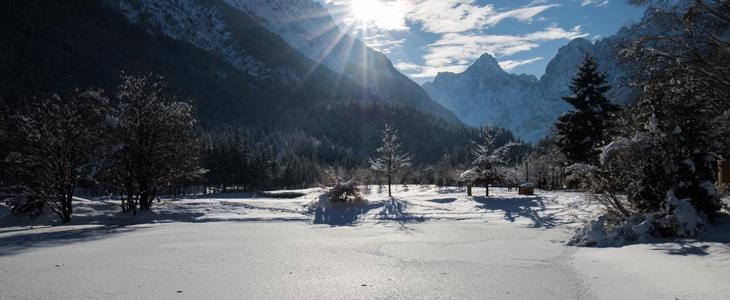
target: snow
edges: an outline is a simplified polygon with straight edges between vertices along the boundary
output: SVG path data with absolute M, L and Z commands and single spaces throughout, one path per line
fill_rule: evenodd
M 340 203 L 326 205 L 326 189 L 297 190 L 305 196 L 292 199 L 267 198 L 253 193 L 202 195 L 161 200 L 149 211 L 134 215 L 121 213 L 118 200 L 76 198 L 71 224 L 61 225 L 54 214 L 35 220 L 18 220 L 10 215 L 6 206 L 0 206 L 0 299 L 55 298 L 217 298 L 345 298 L 352 299 L 397 298 L 604 299 L 613 297 L 639 299 L 721 299 L 730 294 L 727 272 L 730 267 L 730 218 L 726 217 L 698 238 L 678 240 L 651 239 L 621 247 L 582 248 L 563 245 L 576 229 L 584 226 L 581 220 L 595 218 L 599 209 L 587 202 L 585 193 L 577 191 L 550 192 L 537 189 L 535 195 L 522 195 L 501 187 L 490 187 L 490 197 L 468 197 L 464 189 L 394 185 L 393 197 L 387 197 L 387 187 L 369 186 L 361 190 L 368 201 L 356 205 Z M 675 216 L 688 227 L 697 228 L 688 209 L 677 199 Z M 638 232 L 644 227 L 638 222 L 632 225 Z M 603 227 L 601 221 L 590 223 L 594 227 Z
M 139 1 L 117 0 L 106 0 L 112 7 L 118 7 L 132 23 L 139 23 L 145 21 L 149 24 L 142 24 L 159 30 L 165 35 L 173 39 L 189 42 L 197 47 L 212 53 L 223 59 L 239 70 L 246 72 L 255 76 L 259 74 L 268 74 L 272 72 L 262 62 L 258 61 L 246 52 L 232 36 L 221 16 L 221 11 L 200 5 L 194 1 L 186 0 L 163 1 L 143 0 Z M 139 15 L 146 15 L 148 19 L 142 20 Z
M 602 165 L 606 164 L 608 160 L 614 156 L 616 151 L 617 151 L 624 147 L 629 141 L 629 140 L 625 138 L 621 138 L 620 140 L 611 142 L 611 143 L 601 148 L 602 151 L 600 155 L 600 161 Z
M 693 160 L 690 158 L 688 158 L 684 160 L 683 159 L 682 163 L 688 166 L 689 166 L 690 170 L 692 173 L 696 172 L 695 164 Z
M 484 55 L 465 71 L 459 74 L 449 73 L 439 73 L 432 82 L 425 83 L 422 87 L 435 101 L 455 113 L 460 120 L 467 125 L 477 127 L 491 124 L 508 129 L 516 136 L 527 142 L 536 143 L 547 136 L 549 126 L 555 123 L 557 118 L 572 107 L 560 98 L 572 94 L 568 87 L 577 70 L 585 53 L 590 52 L 597 60 L 600 72 L 607 71 L 607 84 L 613 87 L 607 94 L 608 98 L 618 104 L 626 104 L 633 101 L 634 90 L 625 83 L 631 81 L 626 78 L 637 65 L 621 64 L 613 51 L 616 47 L 630 40 L 654 35 L 664 27 L 664 22 L 656 22 L 661 18 L 648 11 L 640 23 L 634 26 L 624 27 L 614 35 L 592 42 L 584 38 L 577 38 L 560 48 L 555 56 L 551 59 L 539 81 L 535 78 L 527 79 L 527 75 L 509 74 L 499 67 L 495 59 L 488 54 Z M 600 111 L 600 106 L 592 109 Z

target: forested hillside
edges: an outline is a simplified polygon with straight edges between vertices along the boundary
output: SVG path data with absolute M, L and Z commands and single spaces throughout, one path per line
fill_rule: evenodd
M 5 1 L 0 4 L 0 22 L 5 25 L 0 38 L 0 92 L 11 111 L 17 109 L 25 102 L 34 102 L 56 93 L 69 94 L 71 90 L 103 89 L 102 95 L 112 99 L 122 83 L 121 74 L 160 74 L 169 85 L 168 93 L 192 100 L 195 116 L 199 121 L 208 155 L 242 140 L 257 155 L 265 152 L 273 164 L 270 184 L 258 188 L 311 185 L 323 181 L 322 172 L 329 166 L 348 170 L 363 167 L 379 146 L 381 132 L 386 123 L 399 130 L 404 149 L 414 155 L 414 170 L 437 164 L 447 153 L 450 165 L 464 165 L 474 158 L 470 154 L 471 141 L 479 140 L 479 130 L 454 124 L 408 105 L 389 103 L 346 77 L 339 76 L 326 67 L 317 65 L 245 14 L 230 12 L 217 15 L 231 23 L 250 64 L 255 67 L 244 71 L 216 55 L 190 44 L 155 33 L 154 29 L 131 24 L 123 14 L 98 0 L 56 1 Z M 305 167 L 310 177 L 284 180 L 288 170 Z M 507 131 L 501 139 L 506 142 L 514 138 Z M 207 167 L 213 169 L 213 159 L 204 159 Z

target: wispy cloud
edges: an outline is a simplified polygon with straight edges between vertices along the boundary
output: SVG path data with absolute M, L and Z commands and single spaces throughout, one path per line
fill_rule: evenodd
M 593 5 L 597 7 L 607 6 L 609 3 L 609 1 L 607 0 L 597 0 L 599 1 L 593 0 L 581 0 L 581 6 L 584 6 Z
M 363 38 L 363 42 L 364 42 L 370 47 L 382 53 L 387 54 L 391 53 L 394 48 L 401 48 L 406 39 L 394 40 L 384 35 L 373 35 Z
M 492 27 L 507 19 L 513 19 L 524 22 L 530 22 L 538 14 L 550 8 L 560 6 L 559 4 L 528 6 L 510 10 L 498 10 L 491 4 L 483 6 L 476 5 L 473 0 L 424 0 L 405 5 L 407 13 L 404 15 L 408 20 L 416 23 L 420 23 L 424 31 L 434 33 L 442 33 L 463 32 L 473 30 L 479 30 Z
M 399 62 L 395 64 L 394 67 L 401 71 L 419 71 L 423 69 L 423 67 L 416 64 L 403 62 Z
M 509 72 L 516 67 L 523 65 L 530 64 L 540 60 L 545 59 L 542 57 L 535 57 L 530 59 L 524 60 L 508 60 L 500 62 L 499 63 L 500 67 L 505 71 Z
M 429 77 L 443 71 L 452 71 L 456 69 L 464 70 L 472 62 L 483 54 L 488 53 L 498 58 L 512 55 L 519 52 L 528 51 L 540 46 L 542 42 L 563 39 L 570 40 L 588 35 L 581 32 L 581 28 L 577 26 L 568 31 L 553 25 L 540 31 L 523 35 L 512 36 L 508 35 L 482 35 L 474 33 L 452 33 L 444 34 L 441 39 L 430 45 L 427 54 L 423 56 L 426 64 L 420 73 L 410 75 L 416 77 Z
M 363 39 L 368 45 L 384 53 L 389 53 L 395 48 L 400 47 L 406 41 L 394 39 L 389 32 L 404 30 L 420 30 L 438 35 L 437 40 L 425 46 L 426 53 L 422 55 L 423 65 L 400 62 L 395 67 L 415 78 L 433 77 L 439 72 L 461 72 L 483 54 L 488 53 L 498 58 L 505 58 L 514 54 L 534 49 L 548 41 L 564 39 L 571 40 L 575 38 L 589 36 L 578 26 L 568 29 L 561 28 L 556 24 L 549 25 L 541 30 L 515 35 L 488 34 L 492 28 L 498 27 L 500 23 L 510 20 L 528 24 L 548 21 L 539 15 L 552 8 L 560 7 L 562 4 L 550 4 L 551 0 L 535 0 L 525 6 L 496 8 L 493 4 L 481 5 L 474 0 L 322 0 L 338 3 L 344 7 L 351 7 L 359 1 L 375 1 L 381 11 L 378 15 L 387 16 L 387 22 L 378 22 L 375 17 L 369 22 L 360 22 L 353 13 L 345 23 L 351 24 L 353 28 L 367 33 Z M 518 66 L 533 63 L 543 58 L 536 57 L 528 60 L 506 60 L 501 63 L 502 67 L 508 71 Z M 605 5 L 606 0 L 578 0 L 583 5 Z M 408 28 L 409 24 L 420 28 Z

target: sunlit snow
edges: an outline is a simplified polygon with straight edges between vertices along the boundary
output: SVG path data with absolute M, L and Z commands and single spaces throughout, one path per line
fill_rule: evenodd
M 61 225 L 53 214 L 37 220 L 19 220 L 9 214 L 6 206 L 0 208 L 0 299 L 55 298 L 213 298 L 220 299 L 265 298 L 309 299 L 326 298 L 370 299 L 377 298 L 407 299 L 420 298 L 577 299 L 607 298 L 656 299 L 721 299 L 730 294 L 727 272 L 730 268 L 730 220 L 724 219 L 697 239 L 673 240 L 653 239 L 621 247 L 585 248 L 564 245 L 578 227 L 599 215 L 598 207 L 591 205 L 582 191 L 536 191 L 536 195 L 522 195 L 502 187 L 490 187 L 490 197 L 483 197 L 484 189 L 475 187 L 471 198 L 463 189 L 413 185 L 394 187 L 393 197 L 387 197 L 387 187 L 369 186 L 362 191 L 368 202 L 360 205 L 326 204 L 326 189 L 292 191 L 304 195 L 291 199 L 265 197 L 252 193 L 202 195 L 154 202 L 153 210 L 135 215 L 122 213 L 117 200 L 104 198 L 76 199 L 71 224 Z

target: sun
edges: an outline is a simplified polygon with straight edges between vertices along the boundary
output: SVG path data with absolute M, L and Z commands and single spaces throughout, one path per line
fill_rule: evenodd
M 355 18 L 361 21 L 376 21 L 380 19 L 379 12 L 383 12 L 384 5 L 377 0 L 352 0 L 351 7 L 351 12 L 354 17 Z
M 400 0 L 351 0 L 349 10 L 349 14 L 354 22 L 362 26 L 374 26 L 381 29 L 388 30 L 408 30 L 405 26 L 404 14 Z

